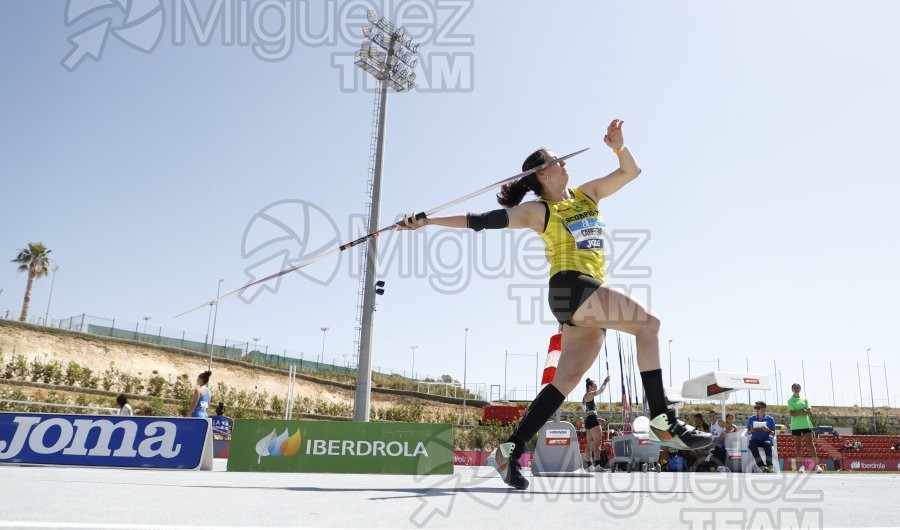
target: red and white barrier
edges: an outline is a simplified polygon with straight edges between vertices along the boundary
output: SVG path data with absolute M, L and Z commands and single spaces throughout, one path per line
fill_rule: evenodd
M 542 374 L 541 383 L 541 390 L 554 379 L 561 352 L 561 346 L 562 334 L 558 333 L 551 337 L 550 343 L 544 369 Z

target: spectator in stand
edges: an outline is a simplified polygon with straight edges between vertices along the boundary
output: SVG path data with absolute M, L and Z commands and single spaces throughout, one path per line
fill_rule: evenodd
M 773 472 L 772 454 L 772 436 L 775 431 L 775 419 L 766 413 L 766 403 L 763 401 L 757 401 L 754 406 L 756 414 L 750 417 L 747 424 L 747 433 L 750 437 L 749 446 L 749 450 L 760 470 L 765 473 L 769 473 Z M 765 454 L 765 461 L 759 456 L 759 449 L 762 449 Z
M 703 417 L 702 413 L 695 413 L 693 416 L 693 424 L 694 428 L 700 431 L 705 432 L 710 432 L 710 425 L 706 423 Z
M 119 416 L 133 416 L 133 410 L 126 397 L 125 394 L 119 394 L 116 399 L 117 404 L 121 407 L 118 413 Z
M 731 433 L 737 432 L 737 428 L 735 424 L 735 415 L 732 413 L 727 413 L 725 421 L 725 429 L 726 434 Z
M 709 449 L 705 448 L 704 449 L 686 450 L 682 452 L 691 470 L 698 471 L 706 471 L 705 460 Z M 710 426 L 704 420 L 702 413 L 695 413 L 692 417 L 691 424 L 697 432 L 710 432 Z
M 900 441 L 896 442 L 892 448 L 893 450 L 897 450 L 900 451 Z
M 709 420 L 709 431 L 713 437 L 713 444 L 709 449 L 706 456 L 705 461 L 710 471 L 715 471 L 720 466 L 724 465 L 726 454 L 725 445 L 726 423 L 719 419 L 717 412 L 711 410 L 707 412 Z
M 841 438 L 839 433 L 837 430 L 833 430 L 835 431 L 832 431 L 832 442 L 840 442 Z
M 792 395 L 787 402 L 788 411 L 791 417 L 791 433 L 794 443 L 796 456 L 800 459 L 801 464 L 798 471 L 802 472 L 806 471 L 806 460 L 803 449 L 804 445 L 808 450 L 808 455 L 812 462 L 814 472 L 819 473 L 823 472 L 818 463 L 818 458 L 814 442 L 813 424 L 811 418 L 811 411 L 808 399 L 800 396 L 801 385 L 795 382 L 791 387 Z

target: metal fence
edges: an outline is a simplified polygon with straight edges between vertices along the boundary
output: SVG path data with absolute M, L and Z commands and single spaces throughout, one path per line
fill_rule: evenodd
M 296 366 L 298 370 L 306 372 L 355 375 L 357 367 L 349 365 L 349 356 L 345 355 L 345 365 L 338 364 L 334 358 L 332 364 L 319 357 L 312 359 L 304 358 L 303 354 L 296 355 L 283 347 L 280 354 L 270 352 L 270 346 L 260 344 L 256 341 L 223 339 L 221 344 L 210 342 L 208 338 L 190 334 L 185 331 L 176 331 L 150 326 L 148 321 L 137 323 L 95 316 L 84 313 L 52 322 L 52 327 L 95 335 L 130 340 L 162 346 L 184 349 L 207 355 L 213 358 L 222 358 L 278 367 Z
M 340 363 L 335 356 L 330 364 L 319 354 L 309 357 L 302 353 L 291 352 L 286 348 L 276 349 L 253 340 L 237 340 L 225 338 L 219 343 L 211 344 L 208 337 L 189 333 L 182 330 L 171 330 L 149 325 L 149 321 L 139 322 L 108 318 L 83 313 L 59 320 L 51 319 L 49 327 L 99 336 L 123 339 L 167 347 L 184 349 L 215 358 L 224 358 L 284 369 L 294 366 L 296 370 L 311 374 L 344 376 L 351 380 L 356 377 L 357 366 L 349 361 L 355 357 L 348 353 L 341 356 L 344 362 Z M 405 389 L 414 389 L 417 382 L 428 393 L 444 395 L 445 390 L 439 385 L 440 381 L 432 378 L 427 372 L 420 381 L 405 370 L 396 370 L 389 367 L 373 366 L 373 376 L 396 377 L 405 379 L 401 386 Z M 468 383 L 467 388 L 470 393 L 470 399 L 488 399 L 485 383 Z M 0 313 L 0 319 L 17 320 L 19 313 L 4 308 Z M 30 324 L 45 325 L 43 315 L 28 318 Z

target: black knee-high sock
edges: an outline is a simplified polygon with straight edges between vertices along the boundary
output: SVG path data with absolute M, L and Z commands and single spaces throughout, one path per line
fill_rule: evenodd
M 565 400 L 565 396 L 552 384 L 548 384 L 538 395 L 530 406 L 508 441 L 516 444 L 515 452 L 519 454 L 524 450 L 525 443 L 530 440 L 562 404 Z
M 663 385 L 662 369 L 655 370 L 645 371 L 641 372 L 642 383 L 645 391 L 652 418 L 667 412 L 669 408 Z

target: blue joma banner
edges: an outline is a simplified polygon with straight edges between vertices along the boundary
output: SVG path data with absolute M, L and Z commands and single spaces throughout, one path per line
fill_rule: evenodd
M 68 415 L 25 413 L 0 413 L 0 464 L 30 464 L 146 468 L 195 469 L 199 467 L 210 428 L 208 420 L 198 418 Z

